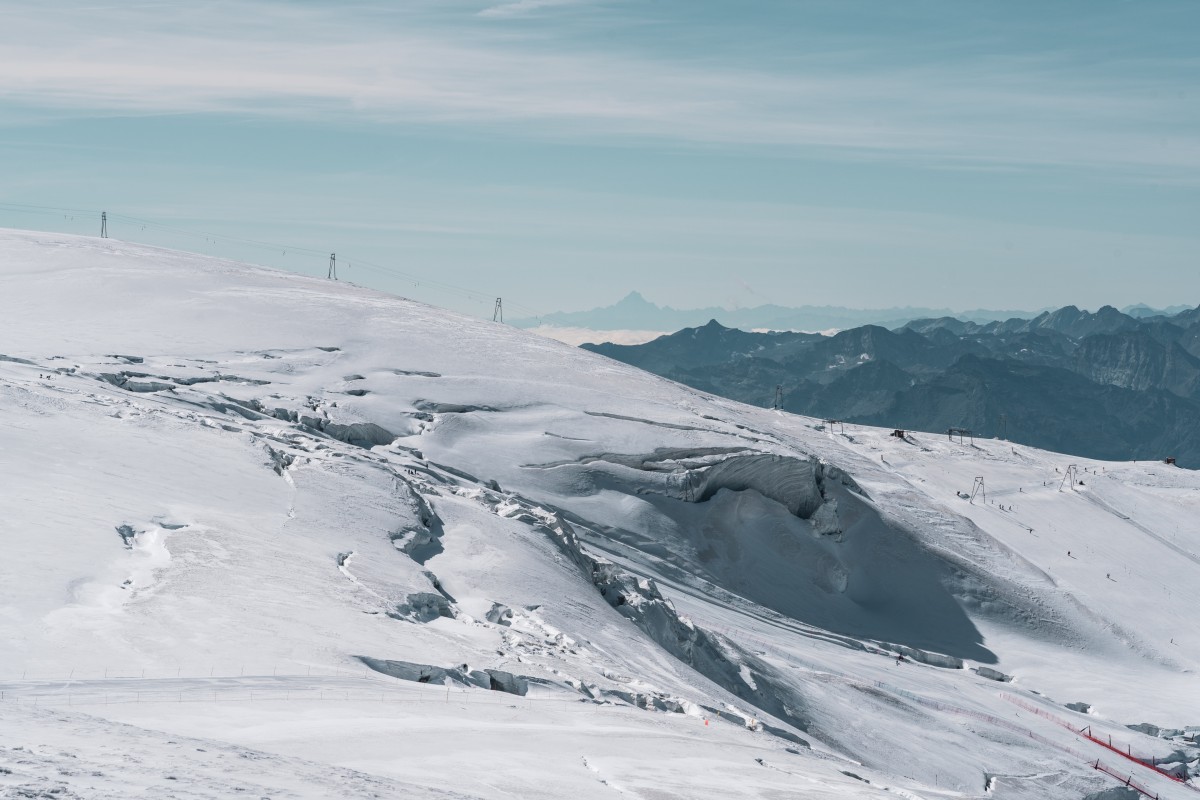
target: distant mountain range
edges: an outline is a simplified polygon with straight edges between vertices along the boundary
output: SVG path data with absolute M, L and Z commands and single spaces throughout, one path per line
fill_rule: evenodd
M 518 327 L 531 328 L 543 325 L 567 328 L 581 328 L 599 331 L 633 330 L 670 331 L 702 325 L 709 320 L 714 320 L 725 326 L 751 330 L 822 331 L 868 325 L 878 325 L 890 328 L 899 327 L 913 320 L 952 317 L 960 321 L 982 324 L 995 321 L 1034 318 L 1038 312 L 981 309 L 959 312 L 943 309 L 904 307 L 880 309 L 855 309 L 832 306 L 809 306 L 791 307 L 769 305 L 740 309 L 727 309 L 716 307 L 697 309 L 677 309 L 655 305 L 634 290 L 614 305 L 585 311 L 552 313 L 536 318 L 519 319 L 512 323 Z M 1126 308 L 1123 313 L 1135 318 L 1177 313 L 1188 308 L 1184 306 L 1163 310 L 1138 305 Z
M 753 333 L 723 326 L 715 320 L 640 345 L 586 344 L 585 348 L 712 393 L 758 405 L 771 405 L 777 385 L 783 388 L 783 410 L 846 421 L 925 431 L 965 427 L 984 437 L 998 436 L 1052 450 L 1114 460 L 1176 458 L 1179 466 L 1200 467 L 1200 307 L 1163 314 L 1138 306 L 1122 311 L 1108 305 L 1093 313 L 1069 306 L 1031 318 L 981 322 L 950 316 L 913 320 L 892 330 L 878 325 L 859 326 L 830 336 L 789 332 Z

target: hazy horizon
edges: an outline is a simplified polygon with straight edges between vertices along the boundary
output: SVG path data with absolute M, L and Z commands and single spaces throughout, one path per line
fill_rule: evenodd
M 110 234 L 324 276 L 330 252 L 337 252 L 342 278 L 483 315 L 499 295 L 513 316 L 606 306 L 632 287 L 671 307 L 806 305 L 1025 308 L 1200 302 L 1200 133 L 1193 31 L 1200 27 L 1200 7 L 1183 1 L 1077 8 L 1017 2 L 993 17 L 948 0 L 884 8 L 869 3 L 761 3 L 751 10 L 713 3 L 635 5 L 601 0 L 417 1 L 392 8 L 358 4 L 257 2 L 99 7 L 74 0 L 51 9 L 33 2 L 8 3 L 0 36 L 0 157 L 6 167 L 0 225 L 98 233 L 97 211 L 110 211 Z M 208 234 L 280 244 L 279 249 L 212 239 Z

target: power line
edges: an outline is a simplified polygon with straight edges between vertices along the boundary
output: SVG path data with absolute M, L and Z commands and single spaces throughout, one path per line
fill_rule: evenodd
M 194 231 L 184 228 L 128 215 L 114 214 L 113 218 L 126 220 L 143 226 L 168 232 L 216 241 L 221 240 L 232 243 L 258 247 L 271 250 L 279 250 L 285 254 L 290 251 L 315 255 L 323 255 L 325 251 L 293 245 L 285 245 L 229 235 Z
M 47 206 L 0 201 L 0 211 L 47 216 L 102 214 L 102 236 L 108 237 L 107 221 L 126 222 L 147 229 L 200 239 L 212 244 L 223 243 L 260 248 L 281 253 L 284 257 L 291 253 L 317 256 L 323 256 L 326 251 L 290 244 L 275 243 L 245 237 L 201 231 L 130 215 L 87 209 Z M 432 279 L 425 275 L 415 274 L 387 265 L 356 259 L 354 263 L 359 267 L 380 274 L 412 281 L 414 288 L 425 287 L 484 304 L 493 302 L 496 295 Z M 509 308 L 516 308 L 535 318 L 542 316 L 541 311 L 510 300 Z M 327 277 L 337 279 L 334 256 L 330 253 L 330 265 Z
M 23 213 L 40 213 L 54 215 L 56 216 L 62 213 L 94 215 L 97 211 L 93 209 L 66 208 L 3 202 L 0 202 L 0 210 L 4 210 L 17 211 Z

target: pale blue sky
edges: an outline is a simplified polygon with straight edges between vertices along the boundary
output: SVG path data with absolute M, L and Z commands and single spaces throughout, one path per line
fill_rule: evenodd
M 365 4 L 324 2 L 49 3 L 0 1 L 0 202 L 111 211 L 180 227 L 339 253 L 343 275 L 360 283 L 483 314 L 483 295 L 503 295 L 510 312 L 583 308 L 610 303 L 632 288 L 674 307 L 762 303 L 1034 308 L 1062 304 L 1200 304 L 1200 2 L 1168 2 L 728 2 L 600 0 L 442 0 Z M 122 220 L 112 234 L 323 274 L 326 259 L 129 226 Z M 0 225 L 93 231 L 94 219 L 0 208 Z M 477 299 L 354 265 L 355 259 L 480 291 Z

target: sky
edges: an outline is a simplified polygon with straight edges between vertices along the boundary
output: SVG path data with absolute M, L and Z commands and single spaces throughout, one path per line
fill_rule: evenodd
M 0 226 L 98 233 L 97 209 L 108 210 L 110 236 L 228 256 L 324 277 L 333 251 L 343 279 L 486 317 L 498 295 L 510 317 L 607 305 L 632 290 L 673 307 L 828 304 L 855 307 L 1041 308 L 1058 305 L 1200 305 L 1200 2 L 1169 2 L 757 1 L 655 0 L 410 0 L 406 2 L 0 2 Z

